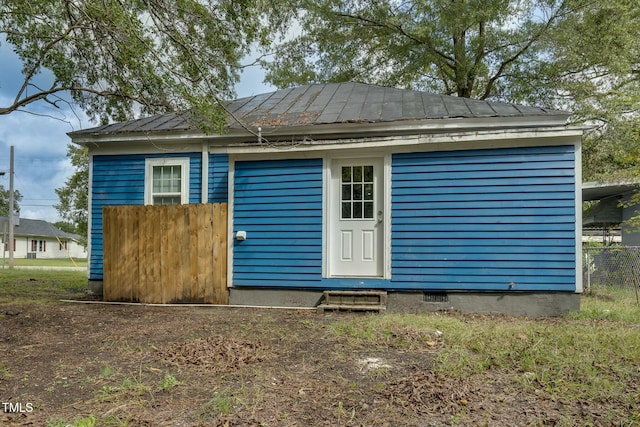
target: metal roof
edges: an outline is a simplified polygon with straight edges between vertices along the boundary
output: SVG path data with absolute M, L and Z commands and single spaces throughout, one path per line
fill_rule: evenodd
M 226 104 L 229 114 L 227 128 L 238 129 L 242 127 L 239 122 L 251 127 L 286 127 L 306 125 L 353 123 L 378 123 L 408 120 L 420 120 L 458 118 L 519 117 L 552 117 L 566 120 L 570 114 L 566 112 L 513 104 L 471 99 L 358 83 L 340 83 L 311 84 L 238 99 Z M 69 133 L 72 138 L 81 135 L 104 135 L 118 133 L 183 131 L 198 130 L 186 114 L 171 113 L 81 130 Z
M 604 199 L 610 197 L 622 196 L 635 190 L 640 189 L 640 182 L 630 182 L 609 183 L 591 182 L 583 183 L 582 188 L 583 201 L 587 201 Z
M 15 225 L 14 230 L 14 236 L 27 236 L 50 237 L 57 237 L 67 239 L 78 240 L 81 236 L 74 234 L 68 233 L 61 230 L 51 223 L 43 220 L 36 220 L 21 218 L 19 220 L 19 225 Z M 7 221 L 7 217 L 0 217 L 0 223 L 2 226 L 0 229 L 0 233 L 4 232 L 4 225 Z

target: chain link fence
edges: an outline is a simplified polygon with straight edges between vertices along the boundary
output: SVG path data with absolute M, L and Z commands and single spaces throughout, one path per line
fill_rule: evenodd
M 583 285 L 587 290 L 594 286 L 606 286 L 636 289 L 640 286 L 640 247 L 634 246 L 583 246 Z

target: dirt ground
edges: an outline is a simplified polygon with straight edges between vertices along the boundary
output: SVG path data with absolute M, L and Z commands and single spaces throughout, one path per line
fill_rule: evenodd
M 406 341 L 415 338 L 416 346 L 363 346 L 330 331 L 331 323 L 364 314 L 215 307 L 161 307 L 64 303 L 34 305 L 0 305 L 0 403 L 20 403 L 22 412 L 0 413 L 0 426 L 63 426 L 93 415 L 97 425 L 132 426 L 332 426 L 559 425 L 564 404 L 533 393 L 525 393 L 506 376 L 484 377 L 482 382 L 434 373 L 433 360 L 442 343 L 436 331 L 425 331 L 421 337 L 397 337 Z M 598 405 L 577 401 L 570 413 L 597 420 Z

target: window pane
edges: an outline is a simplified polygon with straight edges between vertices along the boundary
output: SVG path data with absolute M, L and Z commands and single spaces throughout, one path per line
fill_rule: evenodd
M 341 218 L 344 219 L 350 219 L 351 217 L 351 203 L 349 202 L 344 202 L 342 203 L 342 207 Z
M 342 187 L 342 200 L 351 200 L 351 184 L 343 184 Z
M 175 193 L 181 191 L 181 166 L 153 166 L 153 193 L 166 193 L 171 192 Z
M 373 200 L 373 184 L 364 184 L 364 200 Z
M 364 205 L 364 218 L 371 219 L 373 218 L 373 202 L 365 202 Z
M 342 169 L 342 182 L 349 183 L 347 182 L 351 182 L 351 167 L 345 166 L 343 166 Z
M 362 184 L 353 184 L 353 200 L 362 200 L 363 198 L 362 188 Z
M 362 171 L 363 167 L 361 166 L 354 166 L 353 169 L 353 182 L 362 182 Z
M 373 166 L 364 166 L 364 181 L 367 182 L 373 182 Z
M 353 205 L 353 218 L 362 218 L 362 213 L 363 215 L 362 208 L 362 202 L 354 202 Z
M 153 199 L 153 204 L 156 205 L 176 205 L 181 203 L 181 198 L 180 194 L 175 196 L 154 196 Z

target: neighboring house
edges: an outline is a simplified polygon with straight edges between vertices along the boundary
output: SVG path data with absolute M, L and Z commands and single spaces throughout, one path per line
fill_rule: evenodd
M 637 193 L 640 189 L 640 182 L 621 182 L 613 183 L 587 182 L 582 185 L 583 201 L 595 202 L 585 214 L 583 220 L 583 229 L 588 230 L 598 229 L 602 235 L 626 246 L 640 246 L 640 224 L 628 221 L 632 218 L 640 216 L 640 205 L 631 200 L 632 195 Z M 610 230 L 616 230 L 620 227 L 620 236 L 616 239 L 608 237 Z
M 228 104 L 229 120 L 226 133 L 206 135 L 181 115 L 167 114 L 69 133 L 74 143 L 90 148 L 90 283 L 99 285 L 103 278 L 102 206 L 174 203 L 229 202 L 228 283 L 231 303 L 253 305 L 315 305 L 324 289 L 388 290 L 389 309 L 418 311 L 450 306 L 465 311 L 552 315 L 579 308 L 581 284 L 581 128 L 567 126 L 568 112 L 447 96 L 354 83 L 312 84 L 236 100 Z
M 14 228 L 14 239 L 13 244 L 14 258 L 87 258 L 87 252 L 84 246 L 79 244 L 80 236 L 62 231 L 56 227 L 51 223 L 41 220 L 37 220 L 21 218 L 16 221 Z M 8 227 L 8 222 L 6 217 L 0 217 L 0 233 L 2 236 L 4 255 L 5 259 L 9 256 Z

